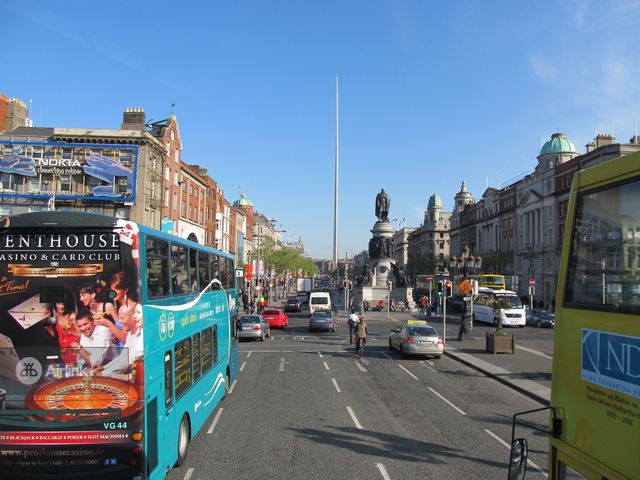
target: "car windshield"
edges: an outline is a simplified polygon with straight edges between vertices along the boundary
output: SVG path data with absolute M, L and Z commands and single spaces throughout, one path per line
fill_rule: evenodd
M 296 304 L 298 303 L 298 299 L 290 299 L 286 302 L 289 304 Z
M 320 312 L 315 312 L 313 315 L 314 318 L 328 318 L 331 316 L 330 312 L 322 311 L 318 311 Z
M 406 331 L 408 335 L 417 336 L 430 336 L 428 337 L 438 336 L 437 332 L 432 328 L 430 327 L 407 327 Z
M 523 308 L 523 305 L 521 301 L 517 296 L 513 295 L 496 295 L 496 299 L 503 299 L 510 303 L 511 305 L 510 309 L 511 308 Z
M 265 311 L 261 313 L 264 315 L 279 315 L 277 314 L 281 313 L 276 310 L 265 310 Z
M 241 318 L 241 323 L 259 323 L 260 321 L 260 317 L 258 316 L 244 316 L 242 317 Z
M 311 301 L 313 305 L 322 304 L 328 304 L 328 299 L 325 297 L 313 297 Z

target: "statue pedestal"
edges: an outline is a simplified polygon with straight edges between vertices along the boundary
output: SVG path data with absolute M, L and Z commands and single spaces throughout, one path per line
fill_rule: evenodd
M 407 305 L 411 310 L 415 309 L 416 305 L 413 298 L 413 287 L 395 287 L 391 292 L 391 298 L 396 302 L 400 301 Z

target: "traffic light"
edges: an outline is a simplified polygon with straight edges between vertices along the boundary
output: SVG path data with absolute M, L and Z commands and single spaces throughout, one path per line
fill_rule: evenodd
M 451 297 L 452 295 L 452 281 L 447 281 L 446 284 L 446 297 Z
M 350 279 L 348 282 L 348 289 L 351 290 L 352 290 L 352 282 Z
M 437 288 L 437 296 L 442 296 L 443 294 L 443 281 L 438 281 Z

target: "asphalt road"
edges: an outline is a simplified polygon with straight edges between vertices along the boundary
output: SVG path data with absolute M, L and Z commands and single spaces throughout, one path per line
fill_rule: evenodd
M 189 457 L 183 466 L 168 473 L 168 479 L 384 479 L 506 479 L 512 416 L 515 412 L 542 407 L 539 403 L 445 356 L 438 360 L 402 358 L 387 347 L 389 329 L 397 324 L 401 316 L 377 318 L 369 323 L 370 337 L 364 358 L 357 359 L 348 340 L 348 329 L 342 318 L 337 333 L 307 333 L 307 314 L 292 314 L 288 329 L 272 331 L 272 338 L 264 342 L 241 342 L 241 373 L 229 396 L 211 417 L 209 427 L 202 430 L 190 446 Z M 546 478 L 536 468 L 547 471 L 547 439 L 543 433 L 527 431 L 531 463 L 527 479 Z M 540 428 L 545 428 L 547 413 L 531 415 L 528 420 Z M 534 342 L 544 342 L 545 331 L 532 331 L 521 329 Z

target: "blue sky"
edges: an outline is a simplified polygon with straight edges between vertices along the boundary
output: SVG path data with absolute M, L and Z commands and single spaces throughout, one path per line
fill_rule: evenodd
M 406 226 L 420 226 L 429 197 L 436 192 L 449 212 L 463 179 L 477 199 L 488 186 L 497 186 L 534 169 L 540 146 L 556 131 L 563 131 L 581 152 L 596 133 L 612 133 L 623 143 L 633 136 L 640 105 L 639 1 L 385 1 L 379 0 L 152 2 L 111 1 L 106 2 L 3 0 L 0 7 L 3 72 L 0 93 L 32 102 L 33 126 L 119 128 L 124 107 L 144 107 L 148 120 L 164 120 L 175 106 L 183 141 L 183 160 L 207 167 L 232 202 L 244 191 L 259 211 L 275 218 L 294 240 L 302 238 L 308 254 L 315 258 L 332 257 L 335 130 L 335 78 L 340 77 L 340 201 L 339 256 L 366 250 L 374 217 L 374 196 L 382 187 L 391 195 L 390 219 L 405 219 Z

